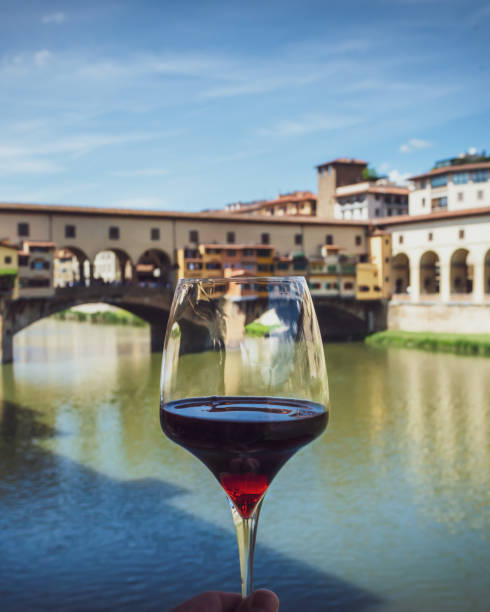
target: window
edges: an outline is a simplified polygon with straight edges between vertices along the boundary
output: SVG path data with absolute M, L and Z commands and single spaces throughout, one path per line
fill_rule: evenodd
M 443 174 L 443 175 L 436 176 L 432 178 L 431 179 L 431 185 L 433 188 L 437 187 L 446 186 L 447 184 L 447 175 Z
M 420 181 L 420 188 L 423 189 L 426 187 L 426 180 L 424 179 Z
M 271 256 L 271 252 L 270 249 L 258 249 L 257 252 L 257 256 L 260 257 L 269 257 Z
M 422 198 L 422 207 L 425 207 L 426 203 L 426 199 L 424 198 Z
M 10 256 L 5 256 L 4 260 L 5 264 L 9 264 L 12 263 L 12 257 Z
M 190 230 L 189 233 L 189 240 L 191 243 L 195 243 L 199 242 L 199 235 L 197 230 Z
M 326 245 L 333 245 L 334 241 L 333 240 L 333 235 L 327 234 L 326 237 Z
M 188 270 L 202 270 L 202 263 L 198 262 L 189 262 L 187 265 Z
M 385 195 L 384 200 L 385 203 L 387 203 L 391 204 L 391 196 L 389 195 Z
M 273 265 L 271 264 L 258 264 L 257 266 L 257 270 L 261 272 L 273 272 Z
M 29 235 L 29 224 L 27 223 L 18 223 L 18 236 L 28 237 Z
M 386 257 L 385 259 L 385 263 L 389 263 L 390 259 L 389 261 L 389 257 Z
M 459 239 L 464 239 L 465 235 L 465 233 L 464 229 L 460 229 L 459 232 Z
M 65 225 L 65 238 L 76 238 L 76 227 L 73 225 Z
M 347 290 L 352 290 L 353 288 L 353 283 L 349 282 L 345 282 L 344 285 L 344 289 Z
M 398 243 L 401 244 L 403 244 L 404 240 L 404 239 L 403 235 L 399 235 L 398 239 Z
M 154 241 L 159 241 L 160 239 L 160 229 L 158 228 L 151 228 L 150 235 L 151 240 Z
M 303 238 L 302 234 L 295 234 L 294 239 L 295 246 L 296 245 L 302 245 L 303 243 Z
M 473 182 L 486 182 L 488 179 L 488 170 L 478 170 L 473 172 L 472 173 L 472 178 Z
M 434 233 L 430 232 L 428 234 L 428 241 L 432 241 L 433 239 L 433 234 Z
M 261 243 L 264 244 L 269 244 L 270 242 L 270 237 L 269 233 L 262 233 L 261 236 Z
M 377 193 L 375 195 L 375 200 L 379 200 L 380 199 L 380 195 L 381 194 Z
M 199 252 L 195 249 L 184 248 L 184 257 L 187 258 L 198 258 L 199 256 Z
M 483 200 L 483 194 L 484 194 L 483 190 L 478 190 L 477 195 L 477 199 L 479 200 Z
M 243 256 L 248 256 L 246 257 L 254 256 L 255 254 L 255 250 L 253 249 L 245 248 L 243 251 Z
M 18 260 L 18 265 L 21 267 L 27 266 L 29 262 L 29 256 L 27 255 L 19 255 Z
M 358 236 L 355 236 L 355 244 L 356 246 L 360 246 L 362 242 L 362 237 L 360 235 L 356 235 Z
M 375 216 L 378 217 L 380 216 L 380 210 L 381 209 L 377 208 L 375 210 Z
M 453 179 L 454 184 L 464 184 L 468 183 L 469 179 L 469 176 L 467 172 L 459 172 L 454 174 Z
M 232 244 L 236 243 L 235 242 L 235 232 L 231 231 L 229 232 L 227 232 L 227 243 Z
M 459 201 L 463 201 L 463 192 L 458 192 L 457 195 L 457 200 Z
M 389 276 L 388 276 L 386 277 L 385 278 L 385 282 L 389 282 Z
M 118 240 L 120 236 L 119 228 L 115 226 L 111 226 L 110 228 L 109 226 L 109 239 L 114 240 Z
M 208 262 L 210 263 L 206 263 L 206 269 L 209 270 L 217 270 L 221 269 L 221 264 L 218 262 Z
M 286 262 L 278 262 L 276 267 L 277 267 L 278 270 L 288 270 L 289 268 L 289 262 L 285 261 Z
M 364 285 L 360 285 L 359 287 L 359 291 L 362 292 L 369 292 L 370 290 L 369 286 Z

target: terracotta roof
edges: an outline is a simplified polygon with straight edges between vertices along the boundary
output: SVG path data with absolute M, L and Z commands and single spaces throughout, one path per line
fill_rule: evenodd
M 465 209 L 446 211 L 440 211 L 419 215 L 402 215 L 377 219 L 375 223 L 372 224 L 375 226 L 383 226 L 403 224 L 418 223 L 428 222 L 454 218 L 478 216 L 483 215 L 490 215 L 490 207 L 482 207 L 480 208 Z
M 410 191 L 408 188 L 397 186 L 371 186 L 367 188 L 359 188 L 359 189 L 343 193 L 338 193 L 338 188 L 336 191 L 336 197 L 348 197 L 354 195 L 365 193 L 382 194 L 409 195 Z
M 260 209 L 283 204 L 304 202 L 305 201 L 317 201 L 317 195 L 311 192 L 308 191 L 304 192 L 295 192 L 295 194 L 290 194 L 282 195 L 275 199 L 271 200 L 266 200 L 244 207 L 244 209 L 237 209 L 234 211 L 229 211 L 234 214 L 245 213 L 249 211 L 260 210 Z
M 0 241 L 0 246 L 6 248 L 18 251 L 18 247 L 10 243 L 6 240 L 2 240 L 4 241 Z
M 370 224 L 365 220 L 355 220 L 327 219 L 319 217 L 295 215 L 270 216 L 228 212 L 222 211 L 206 213 L 192 212 L 158 211 L 77 206 L 11 203 L 0 202 L 0 212 L 21 212 L 33 214 L 37 213 L 42 214 L 49 213 L 53 215 L 96 216 L 113 216 L 148 219 L 173 220 L 190 220 L 235 223 L 254 223 L 266 225 L 270 224 L 299 225 L 352 226 L 362 227 Z
M 444 174 L 458 172 L 462 172 L 475 170 L 482 169 L 490 169 L 490 161 L 485 162 L 468 163 L 453 165 L 437 168 L 431 170 L 426 173 L 415 175 L 409 178 L 409 180 L 413 180 Z
M 337 158 L 335 159 L 316 166 L 317 169 L 322 168 L 330 165 L 339 164 L 362 165 L 367 166 L 368 162 L 359 159 L 349 158 Z
M 34 246 L 35 248 L 36 246 L 43 247 L 47 247 L 52 248 L 56 246 L 54 242 L 48 241 L 36 241 L 24 240 L 23 243 L 29 245 L 30 247 Z

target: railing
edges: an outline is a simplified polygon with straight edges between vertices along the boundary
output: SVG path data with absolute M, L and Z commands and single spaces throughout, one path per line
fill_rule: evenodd
M 391 296 L 392 301 L 401 301 L 405 302 L 411 300 L 411 295 L 407 293 L 395 293 Z
M 172 293 L 172 289 L 163 285 L 151 286 L 142 286 L 130 284 L 95 284 L 88 286 L 56 287 L 55 292 L 55 297 L 73 297 L 83 299 L 91 299 L 99 297 L 105 297 L 130 296 L 134 297 L 145 296 L 152 296 Z

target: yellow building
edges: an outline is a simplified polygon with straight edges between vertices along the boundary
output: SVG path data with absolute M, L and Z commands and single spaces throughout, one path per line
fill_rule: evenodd
M 386 232 L 376 231 L 369 237 L 369 261 L 364 263 L 358 263 L 356 269 L 356 298 L 360 300 L 383 299 L 389 299 L 391 292 L 390 276 L 391 264 L 391 236 Z
M 3 240 L 0 244 L 0 296 L 5 296 L 12 297 L 13 299 L 17 298 L 18 288 L 18 248 Z

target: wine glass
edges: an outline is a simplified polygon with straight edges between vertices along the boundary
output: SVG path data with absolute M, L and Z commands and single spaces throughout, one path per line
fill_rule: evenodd
M 238 539 L 243 598 L 252 593 L 254 549 L 258 516 L 265 493 L 278 471 L 295 452 L 321 434 L 328 422 L 328 385 L 322 340 L 309 290 L 303 277 L 241 277 L 182 279 L 177 285 L 168 322 L 162 361 L 160 418 L 163 431 L 171 439 L 195 455 L 210 469 L 228 496 Z

